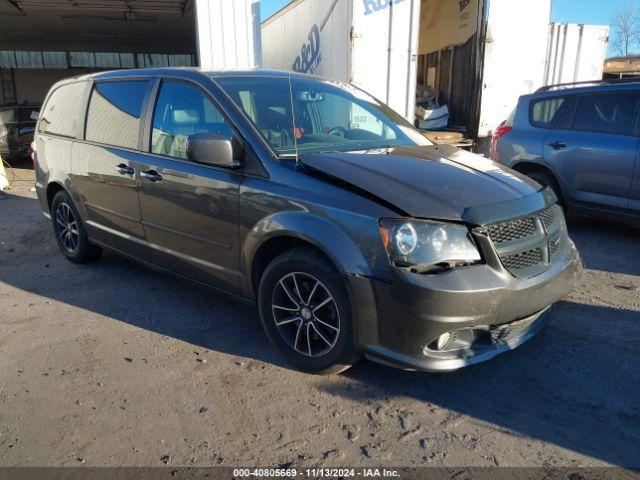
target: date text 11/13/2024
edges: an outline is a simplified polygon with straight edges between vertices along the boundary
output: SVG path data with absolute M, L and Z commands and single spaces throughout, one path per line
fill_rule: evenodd
M 309 478 L 356 478 L 360 477 L 365 478 L 399 478 L 400 474 L 397 470 L 382 468 L 364 468 L 360 469 L 348 468 L 330 468 L 320 469 L 316 468 L 300 470 L 289 468 L 276 469 L 270 468 L 263 469 L 259 468 L 253 469 L 245 469 L 239 468 L 233 470 L 233 478 L 294 478 L 298 477 Z

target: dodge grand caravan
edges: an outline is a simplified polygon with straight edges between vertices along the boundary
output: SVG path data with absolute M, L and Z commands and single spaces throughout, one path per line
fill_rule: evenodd
M 579 255 L 568 235 L 563 213 L 552 191 L 503 166 L 454 148 L 433 145 L 398 114 L 354 86 L 302 75 L 262 70 L 219 73 L 185 69 L 158 69 L 100 73 L 61 81 L 51 89 L 40 115 L 35 142 L 38 196 L 43 213 L 50 218 L 60 250 L 73 263 L 94 260 L 105 247 L 149 266 L 187 278 L 256 304 L 267 336 L 292 366 L 317 374 L 342 371 L 363 355 L 386 364 L 413 370 L 450 371 L 492 358 L 529 340 L 548 319 L 553 304 L 571 290 L 581 270 Z

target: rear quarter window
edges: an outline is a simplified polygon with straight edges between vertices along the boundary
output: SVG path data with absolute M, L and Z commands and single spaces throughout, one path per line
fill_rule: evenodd
M 567 97 L 552 97 L 554 98 L 549 98 L 532 101 L 530 111 L 530 122 L 534 127 L 549 129 L 553 128 L 561 115 L 563 108 L 567 101 Z
M 39 132 L 65 136 L 75 138 L 80 119 L 80 114 L 81 104 L 86 85 L 85 81 L 63 85 L 55 89 L 49 97 L 43 109 L 38 128 Z
M 138 149 L 141 113 L 148 82 L 144 81 L 115 81 L 96 83 L 91 94 L 87 116 L 86 135 L 86 140 L 103 144 L 130 149 Z

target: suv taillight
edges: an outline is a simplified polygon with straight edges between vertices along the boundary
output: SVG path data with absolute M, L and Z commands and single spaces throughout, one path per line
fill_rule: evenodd
M 499 154 L 497 148 L 497 143 L 499 139 L 507 134 L 512 131 L 513 127 L 508 125 L 501 125 L 494 131 L 492 135 L 491 146 L 491 157 L 494 161 L 499 162 Z

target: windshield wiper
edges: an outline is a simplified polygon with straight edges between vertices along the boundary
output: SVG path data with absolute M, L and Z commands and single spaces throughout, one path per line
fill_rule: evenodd
M 370 148 L 365 148 L 358 146 L 351 146 L 353 147 L 348 149 L 330 150 L 323 150 L 315 152 L 312 151 L 308 152 L 301 152 L 299 153 L 320 154 L 329 154 L 342 153 L 359 152 L 363 152 L 366 154 L 376 151 L 383 150 L 388 151 L 392 149 L 401 147 L 401 145 L 386 145 L 378 147 Z M 277 154 L 278 158 L 287 159 L 294 159 L 298 158 L 300 154 L 293 153 L 283 153 Z
M 294 159 L 298 157 L 299 156 L 295 153 L 283 153 L 281 154 L 277 154 L 278 159 L 279 158 L 288 159 Z
M 394 149 L 400 147 L 400 145 L 387 145 L 385 146 L 377 147 L 366 150 L 366 153 L 370 153 L 377 150 L 386 150 L 388 154 L 388 152 L 389 150 Z

